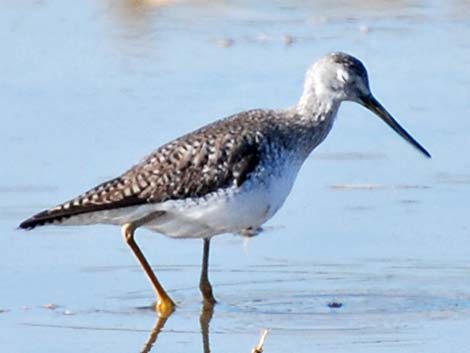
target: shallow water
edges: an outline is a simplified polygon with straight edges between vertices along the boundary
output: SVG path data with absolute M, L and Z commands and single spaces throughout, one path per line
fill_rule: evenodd
M 3 132 L 0 151 L 0 216 L 2 259 L 0 263 L 0 350 L 14 352 L 123 352 L 148 350 L 156 337 L 152 351 L 178 352 L 186 351 L 251 352 L 263 327 L 270 327 L 265 352 L 467 352 L 470 344 L 470 281 L 469 210 L 470 160 L 468 153 L 470 71 L 470 5 L 464 1 L 327 1 L 254 4 L 242 1 L 66 1 L 0 2 L 0 39 L 3 44 L 0 59 L 0 99 Z M 427 161 L 363 108 L 345 103 L 332 133 L 307 161 L 284 208 L 265 227 L 265 233 L 250 239 L 228 235 L 214 238 L 211 255 L 211 278 L 219 301 L 207 331 L 207 320 L 200 321 L 200 296 L 197 288 L 202 241 L 177 241 L 141 230 L 137 240 L 179 307 L 158 332 L 155 314 L 146 308 L 153 300 L 152 290 L 120 236 L 119 229 L 111 227 L 47 228 L 28 233 L 16 230 L 18 223 L 33 213 L 71 197 L 108 178 L 117 175 L 164 142 L 219 117 L 256 107 L 285 107 L 294 104 L 301 91 L 304 71 L 312 61 L 330 50 L 344 50 L 361 58 L 368 67 L 373 91 L 384 104 L 434 155 Z

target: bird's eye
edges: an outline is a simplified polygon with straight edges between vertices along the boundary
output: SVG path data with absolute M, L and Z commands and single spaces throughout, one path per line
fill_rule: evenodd
M 346 83 L 349 79 L 349 75 L 346 71 L 342 69 L 338 69 L 337 72 L 337 76 L 338 80 L 344 83 Z

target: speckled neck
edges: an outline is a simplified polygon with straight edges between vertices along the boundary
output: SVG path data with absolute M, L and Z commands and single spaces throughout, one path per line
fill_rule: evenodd
M 299 158 L 306 159 L 313 149 L 323 141 L 331 130 L 336 116 L 337 108 L 332 111 L 327 111 L 321 114 L 315 111 L 307 113 L 301 113 L 297 106 L 279 114 L 282 122 L 278 121 L 278 126 L 282 132 L 282 135 L 285 142 L 280 145 L 288 146 L 290 150 L 295 150 Z

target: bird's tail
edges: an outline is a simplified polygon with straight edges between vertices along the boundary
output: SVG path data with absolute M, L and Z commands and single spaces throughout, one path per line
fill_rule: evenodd
M 127 192 L 126 186 L 121 178 L 116 178 L 103 183 L 83 194 L 71 200 L 49 209 L 43 211 L 36 214 L 22 222 L 18 227 L 22 229 L 32 229 L 39 226 L 54 224 L 61 224 L 68 219 L 78 215 L 130 206 L 138 205 L 146 202 L 146 200 L 138 197 L 136 193 Z

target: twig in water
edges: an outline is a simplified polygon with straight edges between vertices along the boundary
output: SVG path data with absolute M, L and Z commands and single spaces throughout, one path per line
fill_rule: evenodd
M 259 341 L 257 346 L 254 347 L 251 353 L 263 353 L 263 348 L 267 335 L 269 332 L 269 330 L 268 329 L 264 329 L 262 333 Z

